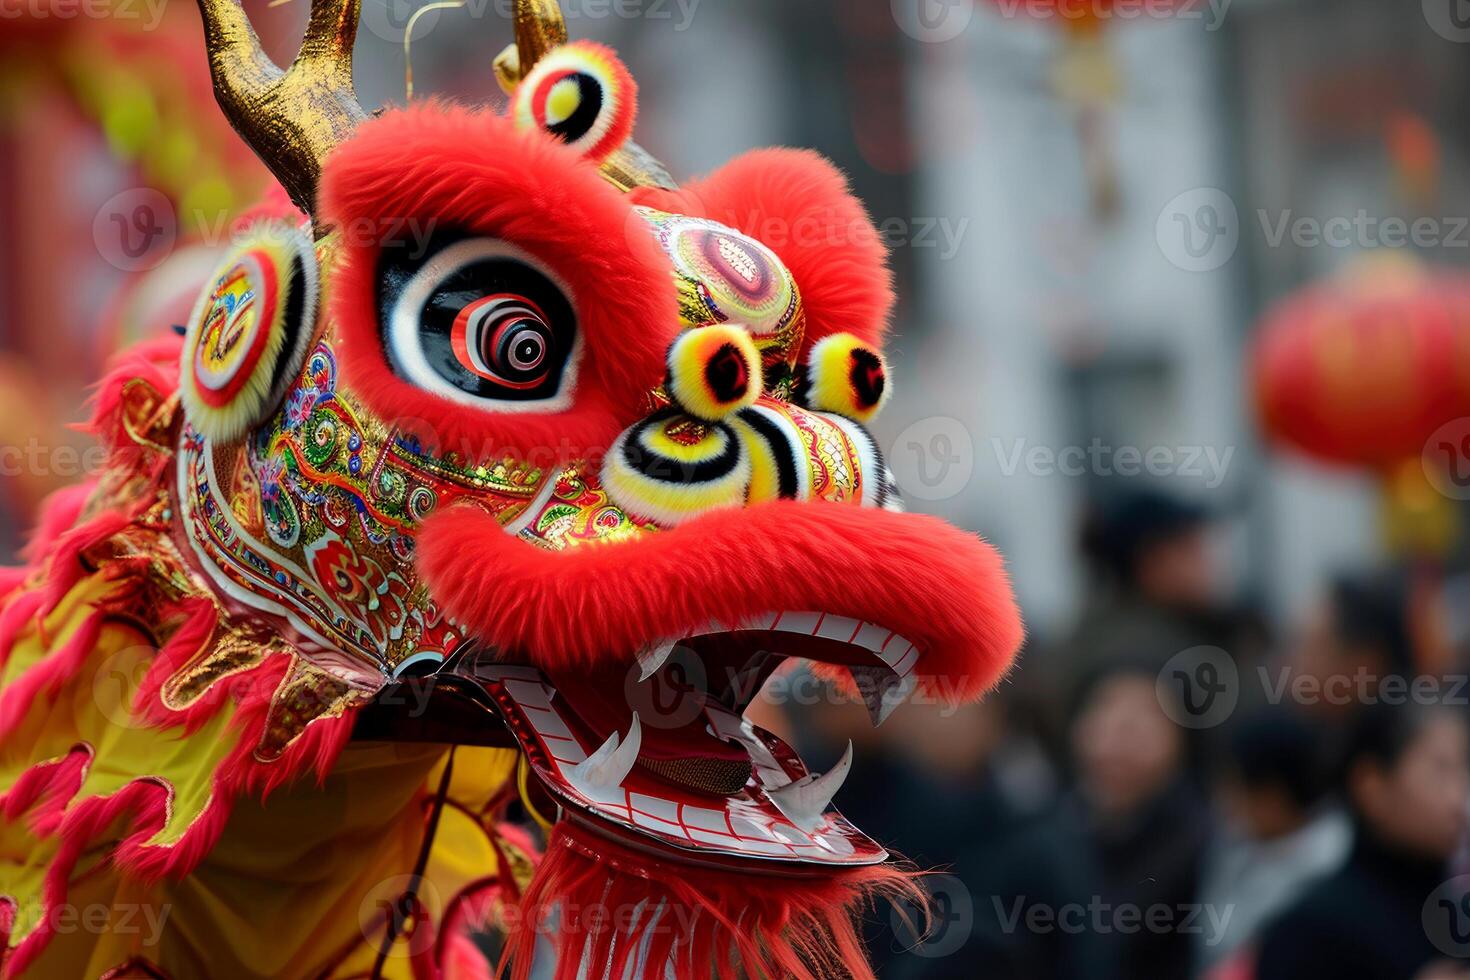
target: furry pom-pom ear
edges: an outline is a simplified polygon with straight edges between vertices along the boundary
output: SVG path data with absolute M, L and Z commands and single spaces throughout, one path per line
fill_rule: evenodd
M 886 361 L 881 352 L 851 334 L 843 333 L 827 337 L 812 345 L 807 356 L 797 393 L 803 404 L 815 410 L 834 413 L 867 425 L 878 413 L 890 396 Z
M 610 48 L 591 41 L 576 41 L 556 48 L 540 60 L 516 88 L 509 110 L 518 127 L 543 131 L 567 143 L 595 162 L 603 161 L 630 138 L 637 115 L 637 86 L 627 68 Z
M 301 227 L 269 219 L 250 228 L 210 278 L 190 318 L 181 357 L 180 391 L 187 418 L 198 431 L 216 442 L 236 440 L 277 406 L 301 365 L 316 324 L 319 278 L 314 242 Z
M 668 356 L 668 393 L 681 408 L 700 419 L 717 422 L 755 403 L 763 387 L 760 354 L 748 331 L 736 326 L 718 325 L 686 331 L 671 347 Z
M 754 151 L 740 156 L 704 179 L 691 182 L 678 192 L 643 187 L 631 193 L 636 203 L 663 210 L 720 221 L 758 239 L 778 255 L 797 281 L 805 308 L 808 345 L 840 332 L 850 332 L 869 344 L 880 346 L 896 302 L 886 248 L 861 202 L 851 193 L 846 178 L 829 160 L 812 151 L 774 148 Z

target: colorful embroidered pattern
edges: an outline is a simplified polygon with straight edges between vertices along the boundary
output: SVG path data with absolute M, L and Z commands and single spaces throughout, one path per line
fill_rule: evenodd
M 315 246 L 302 230 L 268 222 L 251 230 L 245 241 L 224 259 L 193 311 L 183 352 L 181 389 L 189 420 L 195 428 L 220 441 L 236 438 L 271 412 L 297 369 L 315 322 L 318 287 Z
M 767 392 L 780 399 L 790 396 L 792 371 L 805 331 L 805 315 L 798 287 L 788 269 L 768 246 L 720 223 L 641 207 L 634 209 L 649 223 L 660 244 L 674 264 L 681 320 L 687 329 L 725 323 L 741 325 L 750 332 L 761 352 Z
M 612 502 L 595 474 L 589 471 L 586 462 L 577 462 L 562 470 L 518 523 L 521 539 L 550 550 L 560 550 L 579 544 L 614 541 L 658 529 L 651 523 L 636 519 Z
M 285 617 L 320 649 L 307 653 L 320 665 L 350 677 L 371 666 L 386 672 L 411 657 L 424 654 L 448 656 L 462 637 L 412 577 L 413 533 L 430 512 L 466 495 L 506 522 L 514 518 L 535 496 L 543 481 L 543 471 L 508 460 L 492 466 L 477 466 L 454 454 L 432 455 L 412 436 L 377 422 L 339 388 L 337 362 L 325 340 L 311 354 L 279 412 L 244 447 L 217 446 L 189 425 L 183 437 L 185 526 L 205 566 L 233 598 L 257 609 Z

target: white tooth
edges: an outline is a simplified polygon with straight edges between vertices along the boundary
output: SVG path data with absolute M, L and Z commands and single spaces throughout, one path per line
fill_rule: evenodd
M 874 727 L 881 726 L 891 715 L 895 709 L 907 701 L 917 687 L 917 680 L 913 674 L 901 678 L 891 668 L 876 666 L 856 666 L 849 668 L 850 672 L 865 700 Z
M 645 648 L 636 655 L 640 665 L 640 682 L 648 680 L 665 664 L 678 646 L 678 641 L 671 641 L 664 643 L 651 645 Z
M 819 775 L 809 775 L 778 789 L 766 791 L 768 796 L 781 812 L 799 828 L 809 833 L 814 832 L 820 825 L 823 815 L 850 772 L 853 760 L 853 747 L 850 740 L 844 755 L 827 773 Z
M 641 747 L 641 725 L 638 715 L 635 711 L 626 740 L 615 732 L 590 756 L 572 770 L 571 777 L 574 785 L 580 783 L 598 790 L 614 789 L 620 786 L 631 771 L 637 760 Z

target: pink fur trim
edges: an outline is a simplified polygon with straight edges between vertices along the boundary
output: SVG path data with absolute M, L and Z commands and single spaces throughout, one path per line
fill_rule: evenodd
M 43 598 L 38 615 L 42 617 L 49 616 L 66 596 L 90 571 L 82 560 L 83 553 L 114 536 L 131 523 L 131 515 L 110 510 L 62 534 L 55 544 L 48 562 L 47 577 L 43 587 Z
M 37 838 L 59 837 L 60 848 L 47 871 L 42 897 L 48 909 L 62 904 L 79 856 L 121 822 L 109 860 L 127 874 L 145 881 L 190 873 L 211 850 L 227 822 L 235 800 L 245 793 L 266 794 L 313 768 L 323 779 L 352 733 L 353 714 L 317 721 L 274 762 L 262 763 L 253 756 L 267 724 L 271 700 L 290 667 L 290 656 L 277 654 L 255 669 L 228 679 L 187 712 L 168 713 L 157 697 L 164 680 L 199 650 L 216 628 L 217 612 L 211 600 L 184 599 L 166 620 L 181 622 L 146 674 L 135 710 L 148 723 L 180 726 L 187 736 L 231 701 L 237 706 L 232 726 L 236 742 L 213 776 L 213 794 L 204 811 L 171 847 L 146 844 L 165 824 L 172 790 L 161 778 L 143 774 L 110 796 L 77 799 L 93 756 L 90 746 L 79 746 L 65 758 L 41 763 L 22 773 L 0 799 L 0 815 L 12 820 L 24 815 Z M 131 510 L 105 511 L 78 523 L 97 486 L 91 482 L 62 491 L 47 502 L 25 555 L 26 568 L 0 570 L 0 666 L 9 658 L 17 642 L 35 628 L 93 571 L 82 556 L 126 528 L 135 517 Z M 66 643 L 51 651 L 0 689 L 0 739 L 32 711 L 41 711 L 95 654 L 106 621 L 127 603 L 149 568 L 147 559 L 107 562 L 101 573 L 118 584 L 118 589 L 95 604 Z M 109 462 L 158 481 L 165 478 L 171 455 L 132 439 L 122 421 L 125 387 L 134 377 L 144 379 L 162 399 L 171 396 L 177 385 L 178 338 L 165 338 L 125 352 L 99 389 L 92 427 L 112 453 Z M 17 976 L 39 956 L 54 933 L 54 924 L 45 922 L 6 957 L 3 976 Z
M 0 612 L 0 669 L 7 664 L 17 642 L 27 627 L 33 627 L 45 595 L 40 590 L 14 593 Z
M 142 444 L 135 440 L 124 423 L 128 392 L 135 381 L 142 381 L 154 390 L 162 401 L 177 391 L 179 380 L 179 359 L 184 339 L 173 334 L 140 343 L 121 353 L 110 363 L 108 372 L 94 393 L 92 419 L 84 428 L 93 433 L 108 453 L 108 465 L 128 472 L 141 471 L 150 479 L 161 479 L 171 458 L 170 454 L 158 452 L 156 447 Z
M 167 820 L 168 790 L 158 783 L 139 780 L 128 784 L 115 794 L 83 800 L 69 810 L 57 831 L 60 845 L 48 868 L 42 887 L 42 900 L 48 911 L 66 904 L 70 879 L 81 856 L 96 839 L 120 820 L 123 824 L 117 832 L 125 844 L 145 841 L 162 829 Z M 52 939 L 56 928 L 54 916 L 42 915 L 40 925 L 12 951 L 5 964 L 4 976 L 8 978 L 21 975 Z
M 75 674 L 96 646 L 105 616 L 102 611 L 94 611 L 84 620 L 71 639 L 61 648 L 51 653 L 0 690 L 0 740 L 9 735 L 40 698 L 53 699 L 69 678 Z
M 0 603 L 2 603 L 22 587 L 28 575 L 28 570 L 22 566 L 12 568 L 0 568 Z
M 65 757 L 38 765 L 26 770 L 0 799 L 0 812 L 7 821 L 14 821 L 31 809 L 70 800 L 78 791 L 92 757 L 91 746 L 79 745 L 71 750 Z
M 87 481 L 56 491 L 42 503 L 37 523 L 22 554 L 22 558 L 29 564 L 40 564 L 51 551 L 60 537 L 77 524 L 87 501 L 96 489 L 96 481 Z
M 185 620 L 156 654 L 134 696 L 133 713 L 148 723 L 162 728 L 181 724 L 186 735 L 194 732 L 216 713 L 226 692 L 226 685 L 218 685 L 184 712 L 173 711 L 161 701 L 162 686 L 202 650 L 206 642 L 212 639 L 218 625 L 219 615 L 214 603 L 207 598 L 186 598 L 179 603 L 179 611 Z

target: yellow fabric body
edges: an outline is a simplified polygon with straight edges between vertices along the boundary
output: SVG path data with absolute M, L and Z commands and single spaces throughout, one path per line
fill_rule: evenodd
M 50 911 L 58 931 L 24 977 L 100 977 L 135 958 L 156 967 L 172 978 L 288 978 L 368 976 L 384 934 L 383 912 L 402 894 L 422 845 L 426 818 L 448 750 L 446 746 L 352 743 L 323 782 L 304 777 L 261 800 L 237 799 L 221 839 L 198 867 L 186 878 L 147 885 L 123 877 L 106 858 L 126 829 L 123 820 L 90 842 L 71 879 L 65 906 Z M 210 802 L 213 775 L 240 737 L 230 726 L 231 704 L 196 733 L 142 727 L 130 719 L 128 704 L 153 652 L 140 633 L 121 622 L 107 622 L 82 668 L 65 684 L 54 701 L 38 696 L 15 735 L 0 742 L 0 792 L 9 789 L 25 770 L 85 743 L 96 753 L 77 800 L 114 792 L 143 776 L 173 788 L 167 826 L 149 843 L 168 844 L 179 840 Z M 459 749 L 451 792 L 420 894 L 435 926 L 446 905 L 468 884 L 496 875 L 500 869 L 481 814 L 493 796 L 515 776 L 514 751 Z M 0 818 L 0 894 L 14 898 L 19 914 L 12 945 L 31 932 L 44 912 L 40 885 L 58 841 L 35 836 L 24 816 L 11 824 Z M 2 674 L 6 684 L 67 641 L 115 584 L 95 576 L 77 586 L 40 630 L 23 636 Z M 410 978 L 409 948 L 433 941 L 432 930 L 403 938 L 393 949 L 382 976 Z

